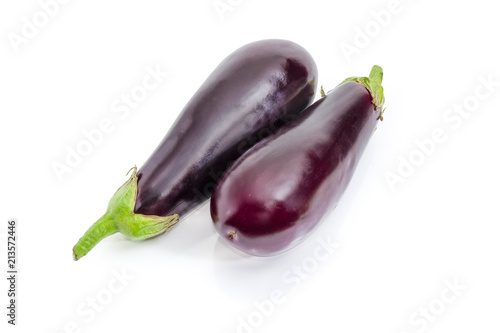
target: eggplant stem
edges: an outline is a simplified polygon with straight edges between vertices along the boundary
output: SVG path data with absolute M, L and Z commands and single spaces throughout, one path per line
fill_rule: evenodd
M 133 165 L 135 166 L 131 168 L 126 174 L 126 176 L 128 176 L 130 172 L 130 171 L 134 170 L 133 175 L 136 175 L 138 170 L 137 167 L 138 166 Z
M 178 222 L 179 215 L 175 214 L 166 216 L 135 214 L 134 211 L 137 193 L 137 167 L 132 167 L 127 174 L 132 171 L 130 178 L 115 192 L 108 205 L 107 211 L 99 220 L 95 222 L 79 240 L 73 249 L 73 258 L 75 261 L 84 256 L 103 239 L 118 232 L 122 233 L 128 238 L 134 240 L 144 240 L 158 235 L 167 231 Z
M 383 120 L 382 113 L 384 109 L 384 104 L 385 100 L 384 93 L 382 85 L 383 75 L 383 71 L 380 66 L 374 65 L 371 70 L 369 77 L 350 77 L 343 81 L 341 84 L 352 81 L 354 81 L 366 87 L 369 91 L 371 95 L 375 106 L 377 110 L 381 110 L 381 113 L 379 117 L 380 120 Z
M 322 98 L 327 96 L 326 95 L 326 94 L 323 88 L 323 86 L 321 86 L 320 89 L 320 94 Z
M 369 76 L 369 78 L 371 81 L 372 86 L 376 87 L 380 87 L 382 83 L 383 77 L 383 71 L 381 67 L 376 65 L 374 66 L 373 66 Z
M 114 222 L 110 216 L 106 213 L 90 227 L 73 248 L 73 259 L 76 261 L 85 255 L 103 239 L 117 232 Z

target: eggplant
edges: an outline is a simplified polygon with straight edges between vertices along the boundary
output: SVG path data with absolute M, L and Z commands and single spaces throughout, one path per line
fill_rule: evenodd
M 365 148 L 378 123 L 382 118 L 384 100 L 383 89 L 381 85 L 383 73 L 379 66 L 374 66 L 369 77 L 350 77 L 308 108 L 285 127 L 256 145 L 228 169 L 218 184 L 211 198 L 210 206 L 213 223 L 220 237 L 239 250 L 255 256 L 271 256 L 287 251 L 302 242 L 313 230 L 327 211 L 337 205 L 348 185 Z
M 317 78 L 317 68 L 310 54 L 298 44 L 284 40 L 264 40 L 248 44 L 238 49 L 222 61 L 201 86 L 184 108 L 162 141 L 139 171 L 134 168 L 130 179 L 117 191 L 109 202 L 107 211 L 80 239 L 73 249 L 73 259 L 77 260 L 88 253 L 100 240 L 119 231 L 129 239 L 138 240 L 150 238 L 165 232 L 196 207 L 210 198 L 217 182 L 227 168 L 246 151 L 293 119 L 311 103 L 315 93 Z

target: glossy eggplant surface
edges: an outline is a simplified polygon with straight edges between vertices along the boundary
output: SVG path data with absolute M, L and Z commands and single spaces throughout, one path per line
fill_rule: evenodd
M 73 249 L 73 258 L 77 260 L 88 253 L 100 240 L 119 231 L 130 239 L 139 240 L 154 237 L 170 229 L 179 219 L 209 198 L 223 172 L 246 151 L 296 117 L 311 103 L 314 97 L 317 79 L 317 68 L 311 56 L 302 46 L 286 40 L 263 40 L 243 46 L 225 58 L 200 87 L 187 104 L 160 144 L 139 171 L 134 167 L 131 177 L 111 198 L 106 213 L 89 228 Z M 184 72 L 189 73 L 189 67 Z
M 241 251 L 258 256 L 268 256 L 283 252 L 295 246 L 304 240 L 316 226 L 328 209 L 337 205 L 352 177 L 358 163 L 381 116 L 383 108 L 382 69 L 375 65 L 369 77 L 349 78 L 311 106 L 287 126 L 274 135 L 262 141 L 240 158 L 225 174 L 219 183 L 211 199 L 211 213 L 215 228 L 222 238 Z

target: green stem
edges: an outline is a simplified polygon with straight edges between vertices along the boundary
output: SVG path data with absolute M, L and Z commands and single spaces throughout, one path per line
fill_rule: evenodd
M 381 67 L 376 65 L 374 65 L 370 73 L 369 78 L 371 81 L 372 86 L 380 87 L 382 83 L 383 77 L 383 71 Z
M 86 255 L 89 251 L 103 239 L 111 235 L 116 233 L 118 231 L 112 218 L 108 213 L 106 213 L 91 226 L 79 240 L 73 249 L 73 257 L 75 261 Z
M 384 93 L 382 85 L 383 75 L 383 71 L 380 66 L 374 65 L 371 71 L 369 77 L 351 77 L 344 80 L 341 84 L 348 82 L 353 81 L 357 82 L 363 85 L 368 89 L 372 96 L 373 102 L 377 109 L 383 110 L 385 100 Z
M 118 189 L 110 200 L 106 213 L 97 221 L 91 226 L 73 248 L 73 257 L 75 261 L 86 255 L 91 249 L 103 239 L 115 233 L 119 232 L 123 234 L 128 238 L 134 240 L 144 240 L 158 235 L 165 232 L 178 222 L 178 214 L 166 216 L 135 214 L 134 211 L 137 193 L 137 168 L 133 167 L 133 172 L 129 180 Z

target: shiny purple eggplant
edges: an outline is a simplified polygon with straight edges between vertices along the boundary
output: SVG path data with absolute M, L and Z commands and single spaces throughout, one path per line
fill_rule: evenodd
M 160 144 L 140 170 L 134 168 L 130 179 L 117 191 L 109 202 L 107 211 L 85 234 L 73 248 L 73 258 L 77 260 L 88 253 L 100 240 L 119 231 L 130 239 L 148 239 L 166 231 L 197 206 L 210 198 L 217 182 L 226 169 L 245 152 L 261 140 L 272 134 L 299 114 L 311 103 L 315 93 L 317 78 L 317 68 L 310 54 L 302 47 L 292 42 L 283 40 L 263 40 L 243 46 L 224 59 L 197 91 L 182 111 Z
M 211 213 L 215 228 L 223 239 L 241 251 L 255 256 L 270 256 L 289 250 L 303 241 L 311 232 L 329 209 L 336 206 L 350 182 L 357 165 L 382 115 L 383 107 L 382 68 L 374 66 L 369 77 L 355 77 L 349 78 L 308 108 L 284 128 L 259 143 L 246 153 L 224 174 L 211 198 Z

